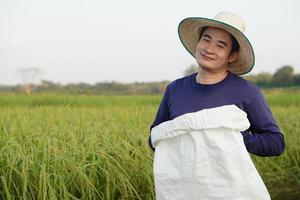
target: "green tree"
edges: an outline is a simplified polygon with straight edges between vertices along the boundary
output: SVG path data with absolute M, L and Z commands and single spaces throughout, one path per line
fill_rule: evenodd
M 300 85 L 300 74 L 295 74 L 293 77 L 293 83 L 297 85 Z
M 293 81 L 293 71 L 294 71 L 292 66 L 286 65 L 280 68 L 274 73 L 273 78 L 273 83 L 278 86 L 278 85 L 285 86 L 292 85 Z
M 256 75 L 256 83 L 260 86 L 269 86 L 271 84 L 272 80 L 272 74 L 267 72 L 262 72 Z

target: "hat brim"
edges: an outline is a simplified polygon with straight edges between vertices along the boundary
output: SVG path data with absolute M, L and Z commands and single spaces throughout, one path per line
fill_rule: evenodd
M 251 44 L 245 35 L 240 31 L 234 27 L 228 24 L 218 21 L 212 19 L 197 17 L 191 17 L 185 19 L 181 21 L 178 27 L 178 33 L 181 41 L 183 45 L 190 54 L 195 58 L 196 47 L 199 41 L 199 36 L 201 29 L 208 26 L 213 27 L 220 28 L 228 32 L 234 36 L 239 44 L 239 55 L 236 61 L 228 64 L 228 70 L 233 73 L 240 75 L 245 74 L 251 71 L 253 67 L 255 62 L 255 58 L 253 49 Z

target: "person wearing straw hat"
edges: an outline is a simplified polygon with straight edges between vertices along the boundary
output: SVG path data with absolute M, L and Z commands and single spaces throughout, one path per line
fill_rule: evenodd
M 161 101 L 155 118 L 150 128 L 150 132 L 164 122 L 172 121 L 176 118 L 190 113 L 194 113 L 205 109 L 220 108 L 225 105 L 234 105 L 247 114 L 247 118 L 250 124 L 248 130 L 240 131 L 246 151 L 258 156 L 280 156 L 284 151 L 285 147 L 284 136 L 272 114 L 271 110 L 263 94 L 258 86 L 246 80 L 239 76 L 247 73 L 251 71 L 254 65 L 255 61 L 254 51 L 250 42 L 244 34 L 245 28 L 245 23 L 240 17 L 230 12 L 219 12 L 213 19 L 201 17 L 192 17 L 184 19 L 179 23 L 178 30 L 179 38 L 186 49 L 195 59 L 199 66 L 197 72 L 187 76 L 179 78 L 168 85 Z M 150 134 L 148 140 L 149 146 L 155 151 Z M 217 116 L 219 120 L 228 116 Z M 188 183 L 190 186 L 199 181 L 195 180 L 197 182 Z M 172 180 L 168 185 L 173 185 Z M 178 152 L 183 152 L 179 148 Z M 180 191 L 180 193 L 185 193 L 185 191 Z M 268 197 L 261 199 L 270 199 Z M 203 124 L 207 121 L 204 119 Z M 169 199 L 167 198 L 158 198 L 161 199 Z M 191 124 L 196 121 L 191 121 Z M 201 124 L 201 122 L 195 122 Z
M 275 120 L 263 94 L 258 86 L 238 76 L 250 72 L 254 65 L 255 60 L 254 51 L 250 42 L 244 34 L 245 28 L 245 24 L 242 18 L 230 12 L 221 11 L 212 19 L 200 17 L 194 17 L 183 19 L 178 26 L 178 31 L 179 37 L 183 45 L 186 49 L 196 60 L 199 66 L 198 72 L 171 82 L 167 87 L 154 121 L 149 130 L 165 121 L 171 120 L 186 113 L 198 111 L 202 109 L 215 107 L 223 105 L 234 104 L 247 113 L 251 126 L 248 130 L 242 132 L 246 148 L 251 153 L 260 156 L 277 156 L 282 154 L 285 148 L 284 137 Z M 154 150 L 150 135 L 148 139 L 149 146 Z

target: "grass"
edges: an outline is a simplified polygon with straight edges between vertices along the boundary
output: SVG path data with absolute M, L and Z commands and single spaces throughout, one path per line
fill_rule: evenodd
M 0 101 L 0 199 L 139 199 L 154 199 L 154 190 L 152 168 L 153 154 L 147 145 L 147 138 L 149 134 L 149 128 L 154 118 L 161 96 L 77 96 L 44 94 L 31 96 L 21 95 L 2 95 Z M 280 128 L 285 135 L 286 145 L 286 150 L 282 156 L 266 158 L 251 156 L 271 195 L 273 200 L 293 200 L 300 199 L 300 116 L 299 112 L 300 92 L 285 90 L 268 90 L 264 92 Z

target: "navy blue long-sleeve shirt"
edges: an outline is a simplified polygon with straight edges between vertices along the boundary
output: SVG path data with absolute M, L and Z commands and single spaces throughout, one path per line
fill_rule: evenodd
M 168 85 L 164 94 L 154 121 L 149 130 L 165 121 L 171 120 L 186 113 L 195 112 L 204 109 L 233 104 L 235 105 L 247 113 L 247 117 L 250 123 L 250 127 L 241 133 L 243 136 L 245 145 L 248 151 L 249 152 L 259 156 L 274 156 L 279 155 L 284 151 L 285 147 L 284 137 L 279 128 L 265 99 L 258 86 L 233 73 L 229 72 L 227 76 L 221 81 L 214 84 L 201 84 L 195 81 L 197 73 L 175 80 Z M 154 150 L 151 141 L 151 134 L 148 140 L 149 145 Z

